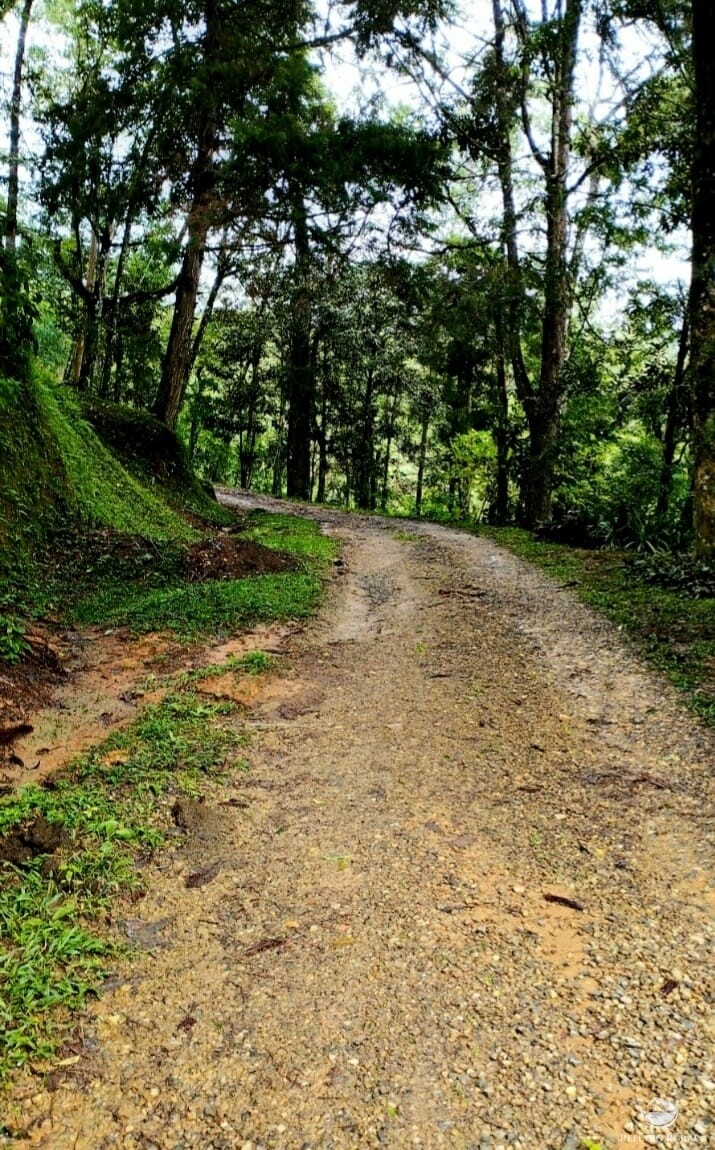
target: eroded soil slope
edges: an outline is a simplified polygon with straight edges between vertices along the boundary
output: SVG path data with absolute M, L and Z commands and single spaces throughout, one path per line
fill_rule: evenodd
M 660 1097 L 680 1108 L 674 1129 L 696 1145 L 715 1145 L 715 1026 L 711 969 L 715 923 L 711 741 L 668 690 L 641 669 L 614 632 L 547 579 L 490 544 L 434 527 L 404 528 L 322 514 L 346 542 L 345 563 L 323 617 L 291 643 L 290 669 L 253 700 L 251 770 L 209 797 L 205 810 L 178 831 L 175 848 L 147 867 L 150 893 L 124 927 L 143 948 L 139 961 L 124 969 L 84 1018 L 79 1061 L 46 1081 L 28 1074 L 17 1086 L 16 1143 L 63 1150 L 89 1148 L 345 1150 L 358 1147 L 577 1148 L 589 1137 L 605 1147 L 657 1137 L 640 1112 Z

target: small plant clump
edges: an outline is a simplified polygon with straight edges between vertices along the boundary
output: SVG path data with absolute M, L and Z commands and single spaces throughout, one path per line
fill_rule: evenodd
M 29 645 L 25 637 L 26 632 L 24 623 L 13 615 L 0 613 L 0 661 L 10 664 L 16 664 L 29 649 Z

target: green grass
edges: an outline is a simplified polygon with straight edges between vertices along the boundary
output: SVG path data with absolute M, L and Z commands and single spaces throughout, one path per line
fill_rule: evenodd
M 715 726 L 715 599 L 695 598 L 682 591 L 655 586 L 638 572 L 625 554 L 611 551 L 587 551 L 535 540 L 529 532 L 513 528 L 493 529 L 480 528 L 479 533 L 508 548 L 562 582 L 570 584 L 581 599 L 618 625 L 650 663 L 665 673 L 675 685 L 685 693 L 690 704 L 706 723 Z
M 256 511 L 249 515 L 244 536 L 268 547 L 326 564 L 334 559 L 338 549 L 335 540 L 322 534 L 316 523 L 309 519 L 287 514 L 278 514 Z
M 73 611 L 74 620 L 85 624 L 98 623 L 109 626 L 128 626 L 137 633 L 167 630 L 183 640 L 192 641 L 208 635 L 225 634 L 260 621 L 272 621 L 306 617 L 316 610 L 322 588 L 321 571 L 336 552 L 336 544 L 322 535 L 314 522 L 293 516 L 260 514 L 251 517 L 244 537 L 293 555 L 299 560 L 299 569 L 276 574 L 256 575 L 238 580 L 216 580 L 198 584 L 187 584 L 177 576 L 172 555 L 167 551 L 165 571 L 158 561 L 149 568 L 153 580 L 164 584 L 148 586 L 146 581 L 110 578 L 102 582 L 101 589 L 80 602 Z
M 51 873 L 41 857 L 20 868 L 0 863 L 0 1021 L 4 1034 L 0 1055 L 0 1080 L 28 1060 L 49 1057 L 67 1032 L 69 1012 L 80 1007 L 88 994 L 98 990 L 110 964 L 122 948 L 102 925 L 108 903 L 123 891 L 139 886 L 135 857 L 160 845 L 168 825 L 171 800 L 179 794 L 198 795 L 206 778 L 224 776 L 227 767 L 246 768 L 241 752 L 248 739 L 232 718 L 233 705 L 207 701 L 189 691 L 176 691 L 158 704 L 147 708 L 130 728 L 117 733 L 76 761 L 67 771 L 53 777 L 51 787 L 30 786 L 0 801 L 0 836 L 40 815 L 65 829 L 69 840 L 51 859 Z
M 98 623 L 108 626 L 128 626 L 137 634 L 155 631 L 169 631 L 182 641 L 192 641 L 208 635 L 226 635 L 240 627 L 260 622 L 305 617 L 315 609 L 320 596 L 321 582 L 313 573 L 287 573 L 255 576 L 235 581 L 211 581 L 200 584 L 186 584 L 136 593 L 130 588 L 113 588 L 93 595 L 79 605 L 75 613 L 76 620 L 85 624 Z

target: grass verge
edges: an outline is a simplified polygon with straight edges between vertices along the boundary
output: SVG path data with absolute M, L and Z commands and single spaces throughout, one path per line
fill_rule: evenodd
M 0 1023 L 5 1038 L 0 1049 L 0 1081 L 25 1062 L 50 1057 L 67 1033 L 71 1011 L 81 1006 L 87 995 L 98 990 L 110 966 L 124 946 L 102 926 L 110 900 L 141 885 L 135 860 L 160 846 L 169 827 L 171 804 L 180 795 L 198 795 L 207 779 L 225 777 L 228 770 L 247 768 L 241 753 L 248 739 L 235 718 L 233 703 L 206 700 L 188 687 L 168 694 L 160 703 L 147 707 L 132 726 L 112 735 L 61 773 L 0 800 L 0 842 L 5 858 L 13 852 L 8 847 L 32 841 L 32 833 L 55 831 L 55 848 L 49 853 L 41 848 L 29 858 L 0 862 Z
M 260 622 L 306 617 L 315 611 L 321 592 L 323 570 L 335 553 L 336 543 L 323 535 L 315 522 L 292 516 L 257 513 L 250 517 L 244 537 L 295 556 L 298 561 L 296 570 L 276 574 L 254 575 L 238 580 L 214 580 L 190 585 L 178 577 L 175 552 L 166 550 L 163 561 L 151 564 L 151 582 L 111 578 L 103 582 L 102 588 L 79 603 L 73 611 L 73 619 L 84 624 L 99 623 L 109 626 L 129 626 L 136 632 L 167 631 L 188 642 L 207 635 L 225 635 L 238 627 Z
M 490 538 L 571 587 L 581 599 L 615 623 L 630 638 L 647 661 L 668 676 L 675 686 L 684 692 L 690 705 L 707 724 L 715 726 L 715 598 L 695 598 L 684 591 L 657 586 L 642 576 L 624 553 L 587 551 L 535 540 L 529 532 L 514 528 L 480 528 L 478 533 Z

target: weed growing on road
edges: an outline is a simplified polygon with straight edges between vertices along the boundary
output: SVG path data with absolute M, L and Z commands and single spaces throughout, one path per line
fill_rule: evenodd
M 166 685 L 174 687 L 180 687 L 222 676 L 228 673 L 243 673 L 255 676 L 269 672 L 275 669 L 277 665 L 277 660 L 264 651 L 257 649 L 240 656 L 230 656 L 222 662 L 200 667 L 171 676 L 166 681 Z M 156 676 L 151 676 L 147 686 L 150 690 L 157 686 Z

